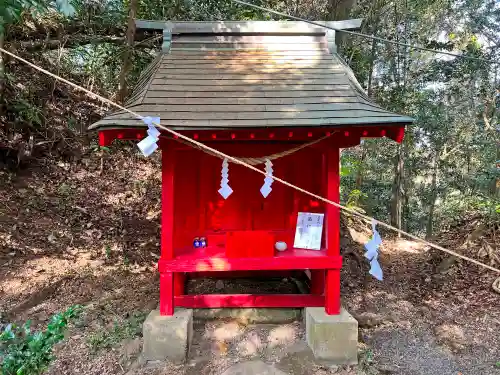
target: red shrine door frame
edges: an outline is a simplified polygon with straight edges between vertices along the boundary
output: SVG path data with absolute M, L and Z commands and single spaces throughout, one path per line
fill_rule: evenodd
M 309 269 L 311 273 L 311 295 L 184 295 L 185 272 L 199 272 L 197 261 L 177 259 L 174 249 L 174 211 L 175 193 L 174 188 L 176 147 L 172 140 L 162 139 L 160 144 L 162 152 L 162 191 L 161 238 L 161 257 L 158 263 L 160 274 L 160 315 L 173 315 L 175 307 L 199 308 L 242 307 L 317 307 L 324 306 L 327 314 L 334 315 L 340 313 L 340 271 L 342 260 L 340 253 L 340 208 L 326 204 L 324 228 L 326 251 L 320 254 L 313 250 L 299 250 L 297 257 L 290 251 L 293 256 L 277 256 L 269 258 L 249 258 L 213 259 L 211 264 L 224 263 L 206 271 L 244 271 L 267 270 L 296 270 Z M 339 203 L 340 193 L 340 148 L 336 145 L 325 142 L 322 153 L 322 180 L 326 185 L 326 198 Z M 203 262 L 211 262 L 205 258 Z

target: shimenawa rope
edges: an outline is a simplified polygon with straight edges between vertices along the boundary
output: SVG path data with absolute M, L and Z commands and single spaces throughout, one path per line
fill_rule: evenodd
M 271 176 L 274 180 L 294 189 L 361 218 L 369 222 L 375 222 L 381 226 L 434 248 L 500 274 L 500 269 L 491 266 L 438 245 L 430 242 L 366 215 L 364 215 L 352 209 L 301 188 L 273 175 Z M 61 77 L 35 64 L 30 62 L 19 56 L 0 47 L 0 51 L 30 66 L 35 69 L 64 83 L 112 106 L 127 112 L 139 119 L 143 120 L 143 117 L 127 108 L 116 103 L 83 87 Z M 255 167 L 237 158 L 227 155 L 222 152 L 188 137 L 160 124 L 155 125 L 182 140 L 194 145 L 208 153 L 228 160 L 234 163 L 242 165 L 256 172 L 266 176 L 266 172 Z

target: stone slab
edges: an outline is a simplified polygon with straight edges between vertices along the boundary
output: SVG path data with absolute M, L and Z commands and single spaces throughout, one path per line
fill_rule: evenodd
M 314 354 L 315 358 L 339 365 L 348 364 L 357 364 L 358 323 L 343 307 L 339 315 L 327 315 L 323 307 L 304 308 L 305 323 L 306 327 L 306 341 Z
M 193 314 L 192 310 L 176 310 L 174 316 L 161 316 L 159 310 L 153 310 L 148 316 L 143 324 L 143 336 L 144 342 L 142 358 L 143 361 L 169 361 L 175 363 L 181 363 L 185 362 L 191 342 L 193 333 Z
M 258 360 L 249 361 L 236 364 L 227 369 L 222 375 L 286 375 L 285 373 L 279 370 L 274 367 L 263 362 Z
M 302 313 L 302 309 L 286 308 L 220 308 L 218 309 L 195 309 L 193 313 L 195 319 L 206 321 L 207 320 L 216 320 L 233 319 L 246 324 L 253 324 L 266 323 L 271 324 L 290 323 L 301 319 Z

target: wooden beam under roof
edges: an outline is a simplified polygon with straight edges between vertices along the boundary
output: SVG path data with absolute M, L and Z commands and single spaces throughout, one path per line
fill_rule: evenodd
M 245 34 L 268 33 L 312 35 L 325 35 L 327 29 L 299 21 L 216 21 L 212 22 L 198 21 L 183 21 L 177 22 L 169 21 L 135 20 L 137 29 L 150 30 L 159 30 L 170 29 L 173 34 L 195 34 L 206 33 L 229 34 Z M 334 21 L 316 21 L 316 22 L 335 29 L 352 30 L 361 28 L 362 19 L 350 19 L 352 20 Z

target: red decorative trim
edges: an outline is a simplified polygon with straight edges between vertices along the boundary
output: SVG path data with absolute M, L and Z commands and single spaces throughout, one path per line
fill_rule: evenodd
M 309 128 L 287 128 L 277 129 L 270 133 L 269 130 L 264 129 L 220 130 L 216 131 L 212 130 L 180 131 L 183 135 L 202 141 L 217 141 L 223 142 L 237 139 L 242 141 L 249 140 L 253 140 L 260 141 L 272 139 L 274 141 L 289 141 L 293 136 L 293 141 L 309 141 L 315 138 L 319 138 L 326 134 L 338 132 L 339 136 L 343 133 L 346 138 L 354 139 L 361 137 L 382 137 L 386 135 L 397 142 L 401 142 L 404 135 L 404 126 L 370 126 L 368 127 L 349 127 L 330 129 L 324 132 L 313 131 Z M 114 139 L 133 140 L 138 140 L 144 138 L 147 134 L 145 128 L 126 128 L 122 129 L 104 129 L 99 131 L 99 141 L 101 146 L 109 146 Z M 162 137 L 169 138 L 175 138 L 175 137 L 163 131 Z M 333 134 L 333 138 L 341 142 L 339 137 Z

